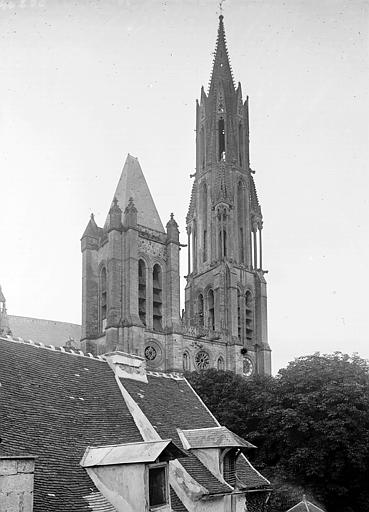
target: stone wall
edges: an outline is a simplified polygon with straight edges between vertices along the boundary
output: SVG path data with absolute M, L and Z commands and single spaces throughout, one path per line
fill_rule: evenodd
M 34 457 L 30 456 L 24 457 L 20 457 L 0 456 L 0 510 L 6 512 L 32 512 L 33 508 L 34 464 L 35 466 Z

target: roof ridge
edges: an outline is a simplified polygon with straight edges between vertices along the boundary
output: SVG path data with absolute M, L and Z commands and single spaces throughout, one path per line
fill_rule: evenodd
M 26 345 L 62 353 L 68 354 L 74 356 L 97 360 L 104 362 L 106 362 L 106 358 L 102 355 L 95 356 L 90 353 L 85 353 L 79 349 L 66 348 L 62 347 L 57 347 L 51 344 L 47 345 L 41 342 L 36 342 L 32 340 L 26 340 L 20 337 L 13 336 L 9 335 L 0 335 L 0 340 L 7 341 L 15 343 L 20 343 Z
M 146 374 L 149 376 L 159 377 L 170 378 L 176 380 L 186 380 L 180 373 L 176 372 L 153 371 L 148 370 L 147 369 Z

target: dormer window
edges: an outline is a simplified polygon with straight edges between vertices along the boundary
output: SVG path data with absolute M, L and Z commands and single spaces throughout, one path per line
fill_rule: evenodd
M 167 471 L 168 467 L 168 463 L 163 463 L 159 464 L 153 464 L 148 467 L 149 495 L 149 510 L 155 510 L 156 506 L 157 507 L 163 506 L 169 503 L 168 480 Z
M 223 474 L 224 480 L 228 483 L 233 487 L 235 486 L 236 482 L 236 462 L 237 458 L 240 453 L 240 449 L 228 449 L 223 457 Z

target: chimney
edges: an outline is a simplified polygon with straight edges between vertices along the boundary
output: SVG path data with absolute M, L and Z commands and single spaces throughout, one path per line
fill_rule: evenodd
M 33 508 L 34 469 L 35 463 L 35 456 L 16 456 L 0 455 L 0 510 L 12 512 L 32 512 Z

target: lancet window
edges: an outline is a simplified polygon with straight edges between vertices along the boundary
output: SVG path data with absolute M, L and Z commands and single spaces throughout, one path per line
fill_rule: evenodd
M 218 161 L 225 160 L 225 153 L 226 155 L 225 148 L 225 141 L 226 143 L 225 136 L 225 126 L 224 119 L 222 118 L 218 120 Z
M 146 326 L 146 299 L 147 301 L 146 293 L 146 265 L 144 260 L 140 259 L 138 263 L 138 302 L 139 316 L 142 323 Z
M 254 304 L 253 297 L 250 291 L 248 290 L 245 295 L 245 312 L 246 334 L 246 339 L 248 343 L 252 343 L 253 338 L 254 310 Z
M 201 327 L 205 326 L 204 325 L 204 299 L 203 294 L 200 293 L 198 296 L 197 305 L 198 309 L 197 313 L 198 319 L 198 325 Z
M 207 300 L 208 298 L 208 326 L 211 330 L 215 330 L 215 319 L 214 298 L 214 293 L 212 289 L 210 289 L 208 293 Z
M 219 370 L 223 370 L 221 371 L 225 370 L 225 365 L 224 360 L 222 356 L 220 356 L 217 361 L 217 369 Z
M 100 331 L 104 331 L 106 327 L 107 315 L 107 274 L 105 266 L 101 268 L 100 275 L 100 327 Z
M 162 272 L 161 268 L 159 264 L 155 264 L 153 268 L 153 328 L 156 330 L 162 330 Z

